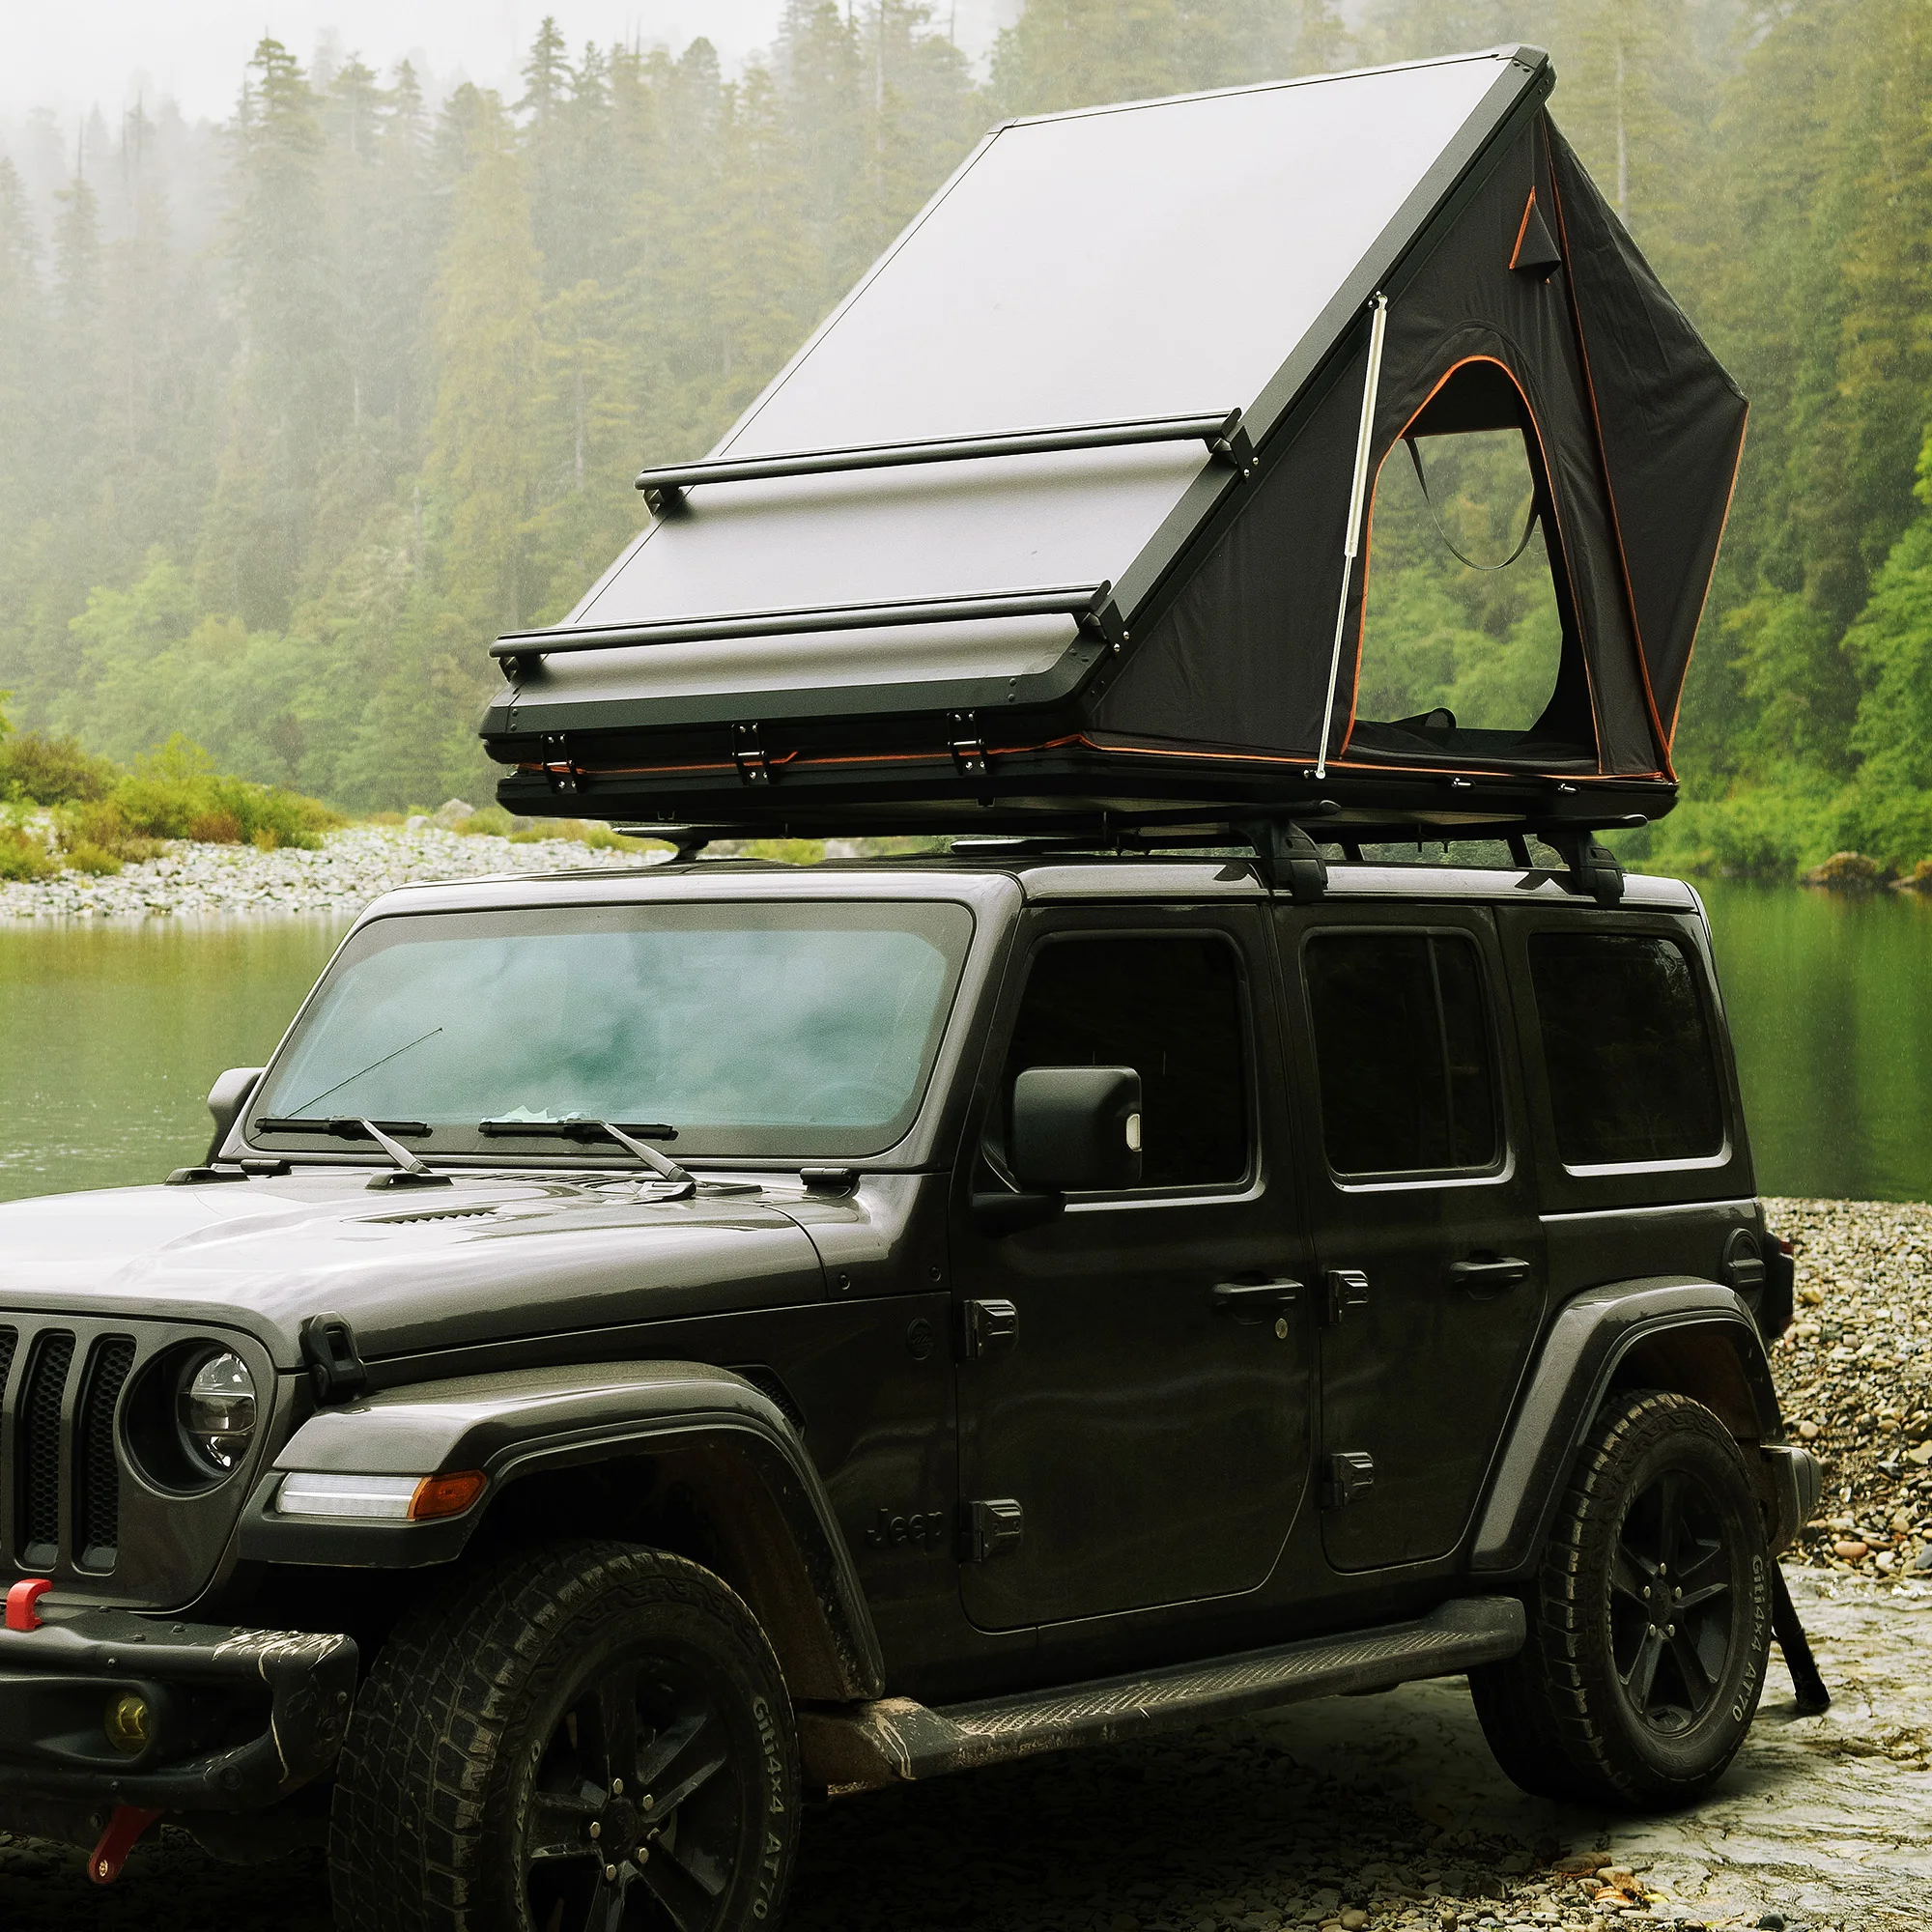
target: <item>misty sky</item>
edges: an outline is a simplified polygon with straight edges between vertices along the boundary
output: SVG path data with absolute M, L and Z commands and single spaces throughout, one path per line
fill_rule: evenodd
M 700 33 L 713 40 L 729 69 L 771 39 L 783 0 L 14 0 L 5 8 L 9 59 L 0 69 L 0 112 L 47 105 L 68 116 L 98 106 L 111 118 L 138 93 L 150 102 L 171 95 L 188 118 L 222 119 L 232 111 L 244 61 L 266 29 L 307 62 L 323 33 L 332 32 L 340 52 L 357 52 L 381 73 L 404 56 L 421 55 L 440 86 L 461 78 L 508 88 L 543 14 L 554 13 L 571 43 L 638 39 L 680 48 Z M 984 55 L 998 27 L 1018 14 L 1016 0 L 931 0 L 935 25 L 955 21 L 958 43 L 976 57 Z

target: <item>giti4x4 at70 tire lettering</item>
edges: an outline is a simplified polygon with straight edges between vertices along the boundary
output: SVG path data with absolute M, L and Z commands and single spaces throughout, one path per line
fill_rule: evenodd
M 765 1634 L 743 1602 L 711 1572 L 673 1556 L 615 1544 L 571 1543 L 522 1554 L 459 1579 L 405 1619 L 380 1652 L 357 1701 L 337 1776 L 329 1861 L 337 1925 L 350 1932 L 741 1932 L 778 1923 L 796 1849 L 799 1812 L 795 1724 L 781 1671 Z
M 1471 1690 L 1488 1741 L 1505 1772 L 1526 1790 L 1560 1799 L 1661 1809 L 1696 1800 L 1721 1776 L 1744 1741 L 1762 1692 L 1770 1637 L 1773 1587 L 1764 1525 L 1741 1447 L 1711 1410 L 1680 1394 L 1650 1392 L 1632 1396 L 1605 1413 L 1576 1460 L 1531 1599 L 1529 1638 L 1518 1658 L 1471 1672 Z

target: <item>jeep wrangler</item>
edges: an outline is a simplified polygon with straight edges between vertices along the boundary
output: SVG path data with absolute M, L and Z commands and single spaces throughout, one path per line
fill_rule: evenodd
M 395 891 L 356 922 L 268 1066 L 222 1076 L 209 1158 L 157 1184 L 0 1207 L 0 1561 L 11 1583 L 0 1649 L 0 1826 L 81 1844 L 103 1882 L 156 1817 L 237 1858 L 325 1842 L 342 1927 L 737 1932 L 780 1918 L 807 1799 L 1430 1676 L 1463 1673 L 1499 1763 L 1531 1792 L 1648 1808 L 1693 1800 L 1731 1763 L 1761 1697 L 1785 1548 L 1817 1500 L 1818 1463 L 1784 1436 L 1765 1347 L 1791 1317 L 1791 1260 L 1763 1222 L 1702 907 L 1684 884 L 1531 869 L 1248 861 L 1225 854 L 1087 855 L 994 844 L 948 856 L 791 867 L 717 860 Z

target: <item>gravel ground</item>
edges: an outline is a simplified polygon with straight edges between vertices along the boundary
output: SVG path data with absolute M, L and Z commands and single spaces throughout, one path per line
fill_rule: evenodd
M 265 852 L 248 845 L 176 843 L 162 856 L 101 878 L 69 871 L 43 881 L 0 883 L 0 920 L 139 917 L 244 913 L 354 912 L 384 891 L 418 881 L 494 873 L 525 873 L 586 867 L 628 867 L 640 863 L 637 853 L 588 847 L 572 838 L 522 842 L 496 836 L 459 836 L 426 821 L 407 827 L 358 826 L 328 834 L 318 851 L 285 848 Z
M 1932 1208 L 1776 1201 L 1773 1223 L 1798 1243 L 1804 1323 L 1775 1357 L 1790 1418 L 1816 1426 L 1832 1521 L 1787 1562 L 1787 1577 L 1836 1701 L 1825 1716 L 1800 1719 L 1777 1665 L 1747 1747 L 1716 1795 L 1687 1812 L 1652 1821 L 1559 1805 L 1520 1794 L 1493 1766 L 1461 1680 L 1422 1684 L 1102 1750 L 1055 1756 L 831 1804 L 811 1819 L 788 1921 L 794 1932 L 1437 1932 L 1557 1926 L 1591 1932 L 1643 1924 L 1898 1932 L 1932 1924 L 1932 1677 L 1922 1663 L 1932 1626 L 1932 1576 L 1910 1572 L 1930 1519 L 1912 1447 L 1932 1437 L 1923 1371 L 1932 1368 Z M 101 1892 L 86 1885 L 79 1853 L 0 1838 L 0 1926 L 30 1932 L 324 1931 L 329 1924 L 325 1865 L 311 1854 L 246 1870 L 213 1861 L 169 1830 L 136 1851 L 120 1885 Z
M 1798 1319 L 1773 1354 L 1788 1428 L 1820 1454 L 1828 1481 L 1819 1516 L 1801 1545 L 1804 1561 L 1828 1569 L 1880 1575 L 1932 1575 L 1932 1206 L 1784 1200 L 1767 1203 L 1773 1225 L 1797 1247 Z

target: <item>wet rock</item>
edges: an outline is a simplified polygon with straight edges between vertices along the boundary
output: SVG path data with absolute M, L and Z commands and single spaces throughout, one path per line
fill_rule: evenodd
M 1803 883 L 1808 886 L 1843 893 L 1867 893 L 1881 890 L 1890 883 L 1894 875 L 1893 868 L 1856 851 L 1842 851 L 1834 854 L 1804 876 Z

